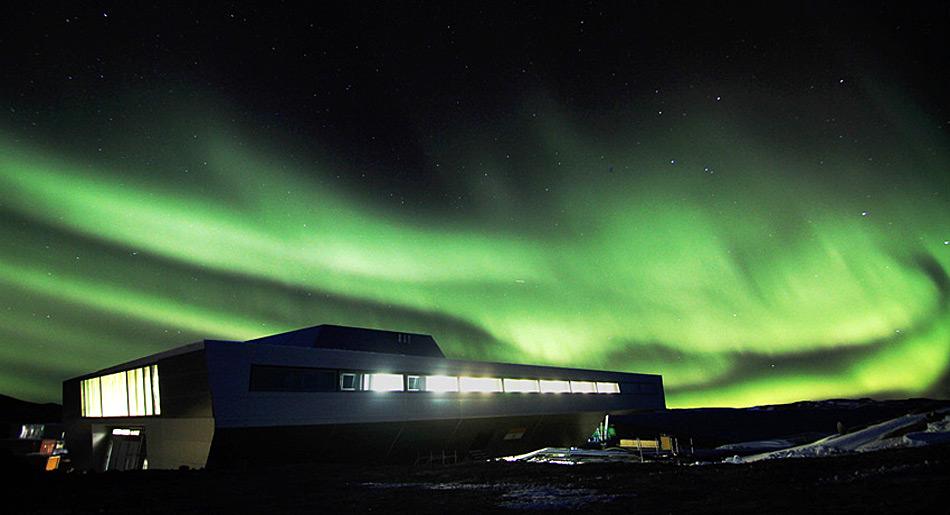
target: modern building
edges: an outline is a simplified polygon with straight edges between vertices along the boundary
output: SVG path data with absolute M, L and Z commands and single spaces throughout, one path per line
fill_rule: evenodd
M 605 415 L 665 407 L 661 376 L 653 375 L 446 359 L 432 336 L 328 325 L 322 325 L 244 342 L 205 340 L 65 381 L 63 385 L 63 406 L 67 445 L 75 467 L 100 470 L 237 466 L 299 462 L 355 460 L 411 462 L 425 456 L 451 456 L 461 459 L 511 455 L 546 446 L 582 445 Z

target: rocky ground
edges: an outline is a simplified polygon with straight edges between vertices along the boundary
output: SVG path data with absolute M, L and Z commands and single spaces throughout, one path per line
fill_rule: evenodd
M 508 512 L 512 510 L 587 511 L 599 513 L 900 513 L 945 512 L 950 503 L 950 445 L 925 448 L 903 449 L 825 458 L 773 460 L 748 464 L 633 463 L 566 465 L 494 462 L 420 466 L 318 465 L 239 471 L 150 471 L 123 473 L 22 475 L 6 480 L 8 513 L 337 513 L 346 511 L 391 513 Z

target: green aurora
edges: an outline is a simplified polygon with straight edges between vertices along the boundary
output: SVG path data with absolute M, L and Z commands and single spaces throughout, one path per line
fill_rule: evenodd
M 111 140 L 113 155 L 154 155 L 158 175 L 124 161 L 33 142 L 10 131 L 0 134 L 0 226 L 5 242 L 0 251 L 0 392 L 36 400 L 59 400 L 59 380 L 203 338 L 246 339 L 324 322 L 432 333 L 450 357 L 662 373 L 671 407 L 740 406 L 832 397 L 933 395 L 950 370 L 950 208 L 947 176 L 950 159 L 944 133 L 907 127 L 938 126 L 907 107 L 878 111 L 893 124 L 854 129 L 848 137 L 879 143 L 870 154 L 848 147 L 821 147 L 800 134 L 793 146 L 784 135 L 757 132 L 693 99 L 690 117 L 646 130 L 639 119 L 604 130 L 546 104 L 540 117 L 517 116 L 508 132 L 519 135 L 503 145 L 480 133 L 451 134 L 432 149 L 433 162 L 478 208 L 455 214 L 436 198 L 431 207 L 402 209 L 382 192 L 377 199 L 334 178 L 344 163 L 318 148 L 260 137 L 215 109 L 183 119 L 146 122 L 169 136 L 150 141 Z M 527 170 L 533 181 L 508 180 L 517 170 Z

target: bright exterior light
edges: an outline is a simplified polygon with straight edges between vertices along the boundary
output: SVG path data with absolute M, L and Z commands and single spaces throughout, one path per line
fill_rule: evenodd
M 619 384 L 612 382 L 597 382 L 596 387 L 597 393 L 618 394 L 620 393 Z
M 432 375 L 425 378 L 425 391 L 432 392 L 459 392 L 459 378 L 452 376 Z
M 364 375 L 364 389 L 372 391 L 380 392 L 403 391 L 403 375 L 399 374 L 378 373 Z
M 540 380 L 540 393 L 571 393 L 570 382 L 565 380 Z
M 574 393 L 596 393 L 595 383 L 591 381 L 570 381 L 571 387 L 571 391 Z
M 494 392 L 503 392 L 502 382 L 501 378 L 472 377 L 460 377 L 459 380 L 460 391 L 465 392 L 481 392 L 485 393 Z
M 540 391 L 538 380 L 530 379 L 512 379 L 506 378 L 503 380 L 504 392 L 523 393 L 536 393 Z

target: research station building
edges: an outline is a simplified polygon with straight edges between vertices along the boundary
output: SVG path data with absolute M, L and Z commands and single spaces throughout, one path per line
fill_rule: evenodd
M 320 461 L 410 462 L 432 456 L 451 456 L 459 460 L 511 455 L 549 446 L 582 445 L 606 415 L 665 408 L 661 376 L 655 375 L 447 359 L 431 336 L 333 325 L 321 325 L 243 342 L 205 340 L 71 379 L 63 382 L 63 405 L 66 441 L 75 468 L 109 470 L 233 467 Z

